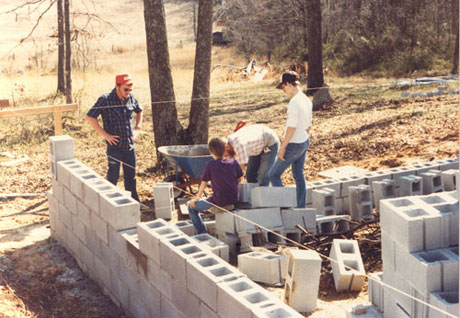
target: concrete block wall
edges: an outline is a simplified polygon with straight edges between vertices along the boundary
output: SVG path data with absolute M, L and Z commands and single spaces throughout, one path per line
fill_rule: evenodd
M 93 172 L 76 159 L 58 161 L 61 172 L 53 182 L 53 190 L 48 193 L 51 230 L 53 236 L 76 260 L 79 265 L 92 279 L 98 283 L 103 291 L 131 317 L 234 317 L 234 310 L 244 313 L 244 317 L 303 317 L 255 283 L 239 271 L 173 226 L 160 219 L 144 223 L 140 223 L 139 204 L 113 186 L 108 186 L 102 177 L 96 174 L 92 178 L 86 179 L 77 171 L 88 170 L 92 176 Z M 87 196 L 91 197 L 91 204 L 87 204 Z M 229 295 L 228 290 L 234 291 Z
M 381 200 L 381 214 L 383 277 L 383 282 L 414 297 L 414 299 L 388 289 L 384 287 L 384 317 L 391 317 L 428 317 L 444 317 L 444 315 L 423 304 L 415 299 L 429 303 L 448 312 L 453 309 L 458 316 L 458 298 L 448 298 L 455 303 L 448 304 L 440 299 L 438 293 L 447 293 L 458 292 L 459 280 L 458 239 L 459 234 L 458 201 L 455 191 L 418 196 Z M 420 172 L 421 176 L 428 172 Z

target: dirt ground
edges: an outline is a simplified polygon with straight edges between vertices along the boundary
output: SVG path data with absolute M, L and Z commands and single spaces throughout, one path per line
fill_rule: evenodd
M 435 98 L 404 100 L 377 98 L 368 100 L 344 95 L 326 109 L 314 113 L 314 129 L 305 169 L 309 182 L 318 178 L 319 171 L 350 164 L 370 171 L 440 159 L 458 157 L 458 96 L 443 96 Z M 45 196 L 39 195 L 28 198 L 16 197 L 0 197 L 0 317 L 123 317 L 123 313 L 103 295 L 97 285 L 81 272 L 73 259 L 49 236 L 48 221 L 48 204 Z M 27 152 L 30 160 L 10 166 L 0 166 L 0 194 L 20 193 L 43 193 L 50 189 L 51 181 L 47 165 L 48 148 L 46 140 L 39 144 L 28 147 Z M 211 119 L 210 135 L 223 135 L 234 127 L 236 114 L 241 118 L 248 118 L 250 123 L 264 122 L 282 135 L 286 103 L 283 101 L 268 105 L 262 101 L 262 105 L 249 105 L 242 111 L 239 105 L 227 106 L 225 114 L 216 115 L 216 109 L 211 108 Z M 368 303 L 366 285 L 360 293 L 336 293 L 328 263 L 324 261 L 317 310 L 307 317 L 318 318 L 345 317 L 345 309 L 353 305 Z M 139 142 L 138 152 L 139 162 L 139 194 L 143 202 L 153 207 L 152 185 L 166 176 L 155 172 L 152 166 L 151 137 L 148 133 Z M 379 235 L 374 233 L 379 225 L 375 223 L 364 228 L 353 236 L 359 242 L 367 273 L 381 270 Z M 103 175 L 105 170 L 104 157 L 94 153 L 100 143 L 96 136 L 81 136 L 74 131 L 69 131 L 76 141 L 76 157 Z M 289 172 L 284 175 L 285 183 L 294 184 L 292 177 Z M 279 288 L 267 288 L 281 297 L 283 290 Z M 143 220 L 152 219 L 152 213 L 143 214 Z M 146 131 L 151 129 L 146 119 Z M 326 254 L 327 248 L 318 251 Z

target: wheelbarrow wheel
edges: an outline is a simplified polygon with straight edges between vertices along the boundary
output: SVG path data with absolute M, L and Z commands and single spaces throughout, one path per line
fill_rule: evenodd
M 175 187 L 184 188 L 184 190 L 187 190 L 183 187 L 181 187 L 181 185 L 186 183 L 186 180 L 181 176 L 180 175 L 176 176 L 176 174 L 172 174 L 163 179 L 163 182 L 172 182 Z M 174 188 L 173 192 L 174 194 L 174 198 L 179 198 L 184 196 L 185 192 L 179 190 Z

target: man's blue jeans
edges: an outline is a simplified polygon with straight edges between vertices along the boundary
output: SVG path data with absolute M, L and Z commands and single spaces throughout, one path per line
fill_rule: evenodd
M 107 145 L 108 168 L 107 175 L 107 180 L 113 184 L 116 185 L 120 175 L 120 166 L 121 162 L 125 163 L 123 166 L 124 184 L 125 190 L 130 191 L 132 198 L 138 201 L 139 200 L 136 188 L 136 172 L 134 168 L 136 167 L 136 156 L 134 147 L 131 151 L 122 151 L 115 147 Z
M 208 233 L 199 212 L 204 211 L 212 207 L 213 206 L 206 201 L 208 200 L 203 199 L 196 202 L 195 203 L 195 208 L 188 207 L 190 218 L 194 226 L 196 234 Z
M 259 183 L 260 186 L 269 186 L 269 172 L 275 161 L 277 153 L 278 153 L 279 143 L 275 143 L 275 144 L 269 147 L 270 151 L 266 152 L 262 151 L 262 153 L 256 156 L 250 156 L 248 162 L 246 170 L 246 178 L 248 183 Z
M 296 188 L 297 208 L 306 208 L 306 182 L 304 174 L 304 166 L 306 155 L 309 145 L 309 138 L 306 142 L 300 143 L 289 143 L 286 148 L 284 159 L 284 161 L 278 157 L 275 163 L 269 173 L 270 182 L 272 183 L 272 186 L 276 186 L 283 187 L 281 176 L 286 169 L 292 164 L 292 173 L 296 183 Z

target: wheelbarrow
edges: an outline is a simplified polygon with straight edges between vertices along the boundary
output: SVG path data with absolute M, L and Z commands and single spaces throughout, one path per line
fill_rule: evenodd
M 212 160 L 212 157 L 209 152 L 208 146 L 204 143 L 199 145 L 188 145 L 166 146 L 159 147 L 158 150 L 167 159 L 168 171 L 172 170 L 171 166 L 173 167 L 174 173 L 167 176 L 163 181 L 166 182 L 173 182 L 176 187 L 193 193 L 191 186 L 200 183 L 200 176 L 208 162 Z M 175 198 L 182 197 L 185 191 L 181 191 L 175 188 L 174 193 Z

